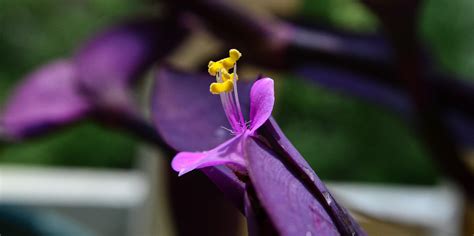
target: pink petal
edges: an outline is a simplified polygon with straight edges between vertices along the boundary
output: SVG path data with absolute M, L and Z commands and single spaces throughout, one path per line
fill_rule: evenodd
M 256 81 L 253 85 L 251 89 L 250 96 L 250 118 L 251 124 L 250 129 L 252 133 L 257 129 L 264 124 L 266 120 L 270 117 L 273 109 L 275 97 L 274 96 L 274 83 L 272 79 L 268 78 L 264 78 Z
M 197 168 L 227 164 L 231 163 L 241 167 L 245 167 L 245 161 L 243 156 L 242 147 L 242 142 L 248 135 L 247 133 L 243 133 L 230 139 L 215 148 L 208 151 L 200 152 L 181 152 L 177 154 L 174 158 L 172 162 L 172 168 L 176 171 L 178 171 L 180 176 Z

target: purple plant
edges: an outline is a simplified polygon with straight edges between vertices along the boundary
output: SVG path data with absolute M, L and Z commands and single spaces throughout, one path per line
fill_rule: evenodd
M 421 51 L 413 29 L 417 8 L 413 7 L 410 16 L 399 22 L 398 8 L 417 6 L 418 1 L 402 1 L 399 5 L 389 1 L 383 4 L 367 0 L 366 4 L 379 15 L 389 38 L 385 39 L 379 35 L 356 35 L 321 29 L 304 30 L 290 23 L 261 21 L 221 1 L 194 1 L 167 2 L 173 13 L 162 19 L 144 19 L 115 26 L 92 38 L 70 58 L 51 62 L 32 73 L 16 88 L 2 112 L 0 123 L 1 138 L 8 141 L 23 141 L 52 132 L 57 129 L 88 118 L 138 137 L 165 150 L 170 157 L 177 153 L 171 165 L 181 175 L 197 168 L 201 169 L 247 218 L 250 234 L 258 235 L 366 235 L 343 207 L 339 205 L 305 160 L 285 136 L 271 115 L 274 99 L 273 79 L 261 77 L 251 85 L 241 80 L 238 91 L 236 62 L 240 57 L 240 52 L 231 50 L 229 57 L 209 64 L 209 73 L 218 80 L 210 86 L 211 93 L 219 94 L 220 100 L 205 91 L 209 89 L 208 76 L 180 71 L 159 63 L 179 46 L 189 30 L 182 16 L 192 14 L 220 38 L 243 49 L 250 61 L 267 67 L 291 70 L 322 86 L 375 103 L 397 113 L 423 131 L 423 138 L 432 151 L 434 159 L 441 163 L 449 175 L 464 188 L 468 196 L 473 196 L 472 174 L 461 162 L 455 145 L 473 145 L 474 106 L 462 106 L 463 102 L 472 105 L 474 101 L 472 85 L 456 80 L 450 80 L 427 70 L 423 64 L 425 56 Z M 151 68 L 157 62 L 151 105 L 152 122 L 147 121 L 132 97 L 134 86 L 144 71 Z M 233 26 L 222 27 L 223 16 L 233 18 Z M 231 127 L 231 132 L 221 129 L 227 120 Z M 217 111 L 221 104 L 225 112 Z M 235 38 L 236 32 L 243 37 Z M 248 114 L 249 122 L 244 119 Z
M 257 130 L 266 123 L 272 111 L 274 99 L 273 90 L 273 80 L 265 78 L 256 81 L 249 93 L 240 95 L 244 104 L 250 99 L 250 125 L 244 122 L 237 91 L 237 79 L 236 66 L 232 75 L 220 70 L 216 73 L 218 82 L 211 85 L 211 92 L 220 94 L 225 116 L 214 111 L 217 106 L 212 106 L 206 116 L 202 116 L 203 124 L 192 124 L 192 129 L 180 129 L 179 121 L 189 122 L 189 115 L 196 116 L 198 114 L 182 114 L 199 106 L 216 105 L 205 101 L 210 97 L 203 96 L 201 91 L 196 92 L 200 77 L 195 75 L 181 76 L 164 68 L 159 71 L 153 98 L 153 111 L 156 130 L 145 121 L 138 112 L 130 95 L 132 82 L 137 74 L 151 62 L 148 50 L 152 46 L 153 30 L 137 22 L 113 28 L 90 42 L 78 54 L 74 60 L 64 60 L 48 64 L 32 74 L 15 91 L 2 115 L 2 125 L 6 134 L 13 140 L 22 140 L 47 133 L 59 127 L 76 122 L 87 117 L 91 117 L 102 123 L 128 131 L 162 147 L 166 150 L 201 150 L 198 146 L 176 147 L 170 139 L 188 145 L 194 142 L 186 142 L 186 137 L 192 137 L 193 131 L 203 129 L 207 134 L 217 128 L 206 124 L 215 116 L 218 130 L 227 116 L 236 136 L 222 145 L 232 155 L 222 155 L 223 159 L 216 162 L 215 156 L 186 153 L 179 153 L 173 162 L 173 167 L 183 173 L 192 169 L 221 164 L 228 164 L 232 169 L 222 166 L 202 169 L 218 186 L 249 218 L 250 231 L 257 234 L 278 233 L 282 235 L 307 234 L 365 234 L 344 211 L 334 213 L 331 207 L 335 202 L 305 161 L 301 158 L 306 177 L 298 177 L 284 166 L 276 150 L 264 143 L 270 141 Z M 264 194 L 275 190 L 285 188 L 290 184 L 299 188 L 282 194 Z M 212 135 L 199 138 L 204 145 L 208 146 L 214 143 Z M 306 190 L 308 183 L 301 182 L 298 178 L 306 178 L 317 182 L 311 183 L 313 190 Z M 170 93 L 171 87 L 194 91 L 187 93 Z M 295 199 L 295 206 L 283 206 L 277 202 Z M 114 55 L 120 50 L 131 57 L 124 58 Z M 268 168 L 260 170 L 261 164 L 269 161 Z M 241 91 L 249 92 L 248 85 L 244 83 Z M 286 223 L 290 221 L 295 223 L 288 227 Z M 271 141 L 282 136 L 278 133 Z M 274 170 L 278 170 L 279 176 L 275 176 Z

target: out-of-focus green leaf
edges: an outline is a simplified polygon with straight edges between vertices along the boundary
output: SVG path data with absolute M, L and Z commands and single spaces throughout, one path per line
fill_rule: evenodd
M 451 73 L 456 73 L 469 78 L 474 78 L 474 1 L 470 0 L 448 1 L 450 0 L 428 0 L 424 6 L 420 25 L 422 35 L 425 41 L 431 46 L 432 52 L 444 68 Z
M 114 132 L 92 123 L 85 123 L 72 128 L 63 130 L 53 135 L 21 144 L 5 147 L 0 155 L 0 162 L 5 163 L 30 164 L 64 166 L 112 167 L 119 168 L 126 168 L 131 166 L 132 162 L 132 158 L 135 153 L 135 147 L 136 141 L 126 135 Z
M 310 0 L 304 0 L 300 11 L 303 16 L 307 16 L 308 18 L 312 18 L 318 21 L 324 21 L 334 26 L 355 31 L 374 31 L 378 25 L 377 20 L 374 15 L 357 0 L 320 0 L 316 1 Z
M 413 131 L 408 129 L 403 123 L 392 115 L 376 107 L 314 87 L 295 79 L 279 80 L 279 95 L 276 103 L 277 107 L 274 113 L 278 122 L 289 138 L 312 166 L 321 178 L 334 180 L 384 182 L 423 184 L 434 183 L 437 175 L 431 161 L 413 135 Z

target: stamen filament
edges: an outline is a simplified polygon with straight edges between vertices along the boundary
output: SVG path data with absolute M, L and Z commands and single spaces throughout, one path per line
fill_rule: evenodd
M 241 110 L 240 104 L 237 87 L 238 74 L 237 73 L 237 62 L 236 64 L 235 62 L 233 71 L 234 77 L 233 75 L 234 88 L 233 90 L 236 104 L 238 116 L 239 118 L 239 122 L 240 124 L 244 124 L 245 123 Z
M 230 97 L 228 92 L 222 92 L 224 93 L 220 93 L 221 102 L 225 113 L 228 120 L 234 130 L 239 130 L 239 127 L 235 127 L 235 122 L 232 116 L 235 116 L 234 109 L 230 106 L 233 106 L 232 102 L 233 102 L 231 97 Z M 222 78 L 222 73 L 220 72 L 219 71 L 216 75 L 216 81 L 219 82 L 219 83 L 223 81 Z

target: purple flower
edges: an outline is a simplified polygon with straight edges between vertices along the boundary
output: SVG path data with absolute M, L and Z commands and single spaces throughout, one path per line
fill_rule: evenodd
M 237 86 L 238 75 L 236 69 L 236 61 L 240 58 L 240 54 L 237 50 L 231 49 L 229 57 L 216 62 L 210 62 L 209 67 L 209 73 L 216 76 L 217 82 L 211 84 L 210 89 L 211 93 L 220 95 L 223 108 L 230 125 L 232 129 L 231 132 L 235 136 L 214 148 L 210 150 L 202 152 L 181 152 L 176 155 L 172 162 L 172 167 L 182 175 L 197 168 L 200 168 L 225 164 L 238 171 L 246 171 L 246 162 L 244 156 L 244 146 L 248 138 L 255 135 L 255 131 L 265 123 L 272 113 L 274 102 L 274 87 L 273 80 L 269 78 L 263 78 L 255 82 L 252 87 L 250 93 L 250 122 L 245 122 L 241 109 L 238 95 Z M 233 67 L 233 73 L 229 74 L 227 71 Z

